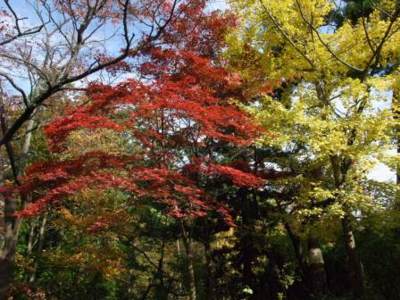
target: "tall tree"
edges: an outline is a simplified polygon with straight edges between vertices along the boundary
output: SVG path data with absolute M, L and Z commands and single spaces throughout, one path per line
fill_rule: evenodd
M 157 44 L 150 45 L 140 53 L 137 69 L 140 76 L 112 85 L 93 83 L 88 86 L 85 97 L 81 103 L 73 103 L 65 109 L 63 115 L 56 118 L 46 126 L 45 130 L 52 153 L 52 160 L 32 164 L 21 179 L 22 184 L 9 193 L 5 192 L 6 199 L 14 196 L 15 192 L 32 196 L 32 201 L 15 215 L 19 217 L 34 216 L 51 206 L 58 204 L 87 189 L 101 191 L 119 190 L 127 195 L 126 206 L 133 206 L 149 203 L 159 203 L 170 216 L 184 222 L 216 212 L 226 224 L 232 225 L 233 221 L 223 202 L 203 188 L 202 183 L 205 179 L 224 178 L 235 186 L 257 187 L 263 184 L 263 180 L 252 174 L 225 163 L 219 152 L 226 145 L 239 148 L 249 145 L 257 134 L 258 129 L 246 114 L 230 101 L 233 97 L 241 101 L 240 80 L 236 74 L 228 72 L 217 58 L 216 50 L 223 45 L 223 36 L 227 26 L 232 25 L 232 16 L 206 12 L 207 1 L 200 0 L 181 3 L 177 8 L 179 14 L 170 21 L 170 26 L 165 28 Z M 70 140 L 74 133 L 89 134 L 102 133 L 116 135 L 123 146 L 115 152 L 89 148 L 78 154 L 72 150 Z M 100 218 L 89 227 L 97 231 L 109 228 L 118 218 L 108 215 Z M 196 299 L 196 293 L 193 268 L 189 267 L 191 298 Z M 190 237 L 185 235 L 184 240 L 189 262 L 193 261 Z M 166 3 L 165 11 L 171 11 L 170 4 Z
M 298 155 L 298 162 L 311 161 L 310 167 L 317 171 L 309 178 L 302 170 L 295 179 L 300 185 L 300 189 L 294 199 L 300 207 L 299 217 L 312 216 L 319 218 L 333 214 L 341 218 L 352 289 L 356 297 L 362 297 L 364 290 L 364 282 L 362 266 L 356 247 L 354 229 L 358 215 L 363 216 L 373 205 L 371 195 L 363 191 L 370 165 L 371 157 L 382 158 L 393 145 L 390 136 L 394 125 L 390 109 L 382 108 L 382 100 L 390 101 L 387 95 L 391 88 L 392 73 L 398 66 L 398 49 L 394 45 L 400 41 L 399 22 L 400 9 L 397 1 L 386 1 L 356 18 L 347 17 L 339 26 L 331 18 L 331 12 L 336 9 L 334 1 L 312 1 L 290 0 L 284 1 L 249 1 L 234 1 L 237 11 L 242 17 L 242 26 L 229 37 L 231 46 L 227 55 L 232 59 L 232 65 L 244 69 L 243 73 L 258 91 L 264 82 L 275 82 L 283 86 L 278 93 L 285 92 L 285 97 L 276 97 L 277 93 L 270 95 L 261 95 L 251 109 L 258 120 L 264 123 L 275 138 L 266 140 L 263 145 L 284 150 L 300 144 L 303 149 Z M 268 75 L 255 82 L 261 73 Z
M 126 58 L 135 59 L 143 51 L 158 40 L 173 17 L 180 13 L 177 9 L 178 1 L 172 1 L 167 4 L 162 1 L 116 1 L 104 0 L 82 1 L 26 1 L 23 5 L 4 0 L 1 8 L 3 21 L 0 31 L 0 74 L 2 91 L 0 113 L 1 128 L 0 149 L 9 162 L 4 164 L 2 180 L 12 180 L 18 184 L 18 178 L 23 172 L 27 154 L 29 151 L 32 131 L 39 127 L 33 115 L 40 115 L 45 103 L 50 104 L 61 98 L 60 93 L 75 89 L 79 90 L 83 84 L 82 80 L 93 80 L 93 76 L 101 71 L 111 73 L 129 69 L 129 65 L 123 62 Z M 4 236 L 1 253 L 0 289 L 2 294 L 10 279 L 11 265 L 14 257 L 20 222 L 15 219 L 15 211 L 27 201 L 26 197 L 4 200 L 2 219 L 4 227 Z M 16 135 L 20 133 L 24 139 L 21 143 Z M 29 27 L 27 18 L 33 25 Z M 111 45 L 119 45 L 117 49 Z

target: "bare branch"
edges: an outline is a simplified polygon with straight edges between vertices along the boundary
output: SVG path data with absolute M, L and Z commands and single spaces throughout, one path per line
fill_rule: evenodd
M 14 35 L 7 39 L 0 42 L 0 46 L 3 46 L 10 43 L 19 38 L 24 37 L 38 33 L 44 28 L 45 24 L 43 23 L 40 25 L 23 31 L 21 30 L 19 22 L 24 19 L 19 18 L 16 13 L 12 6 L 10 5 L 9 0 L 3 0 L 5 4 L 13 16 L 15 29 L 17 30 L 17 34 Z
M 12 78 L 6 74 L 0 72 L 0 76 L 4 77 L 11 85 L 11 86 L 21 94 L 24 103 L 27 107 L 29 106 L 28 99 L 27 95 L 26 94 L 22 88 L 18 86 Z
M 130 5 L 130 0 L 125 0 L 121 3 L 122 15 L 122 22 L 124 46 L 121 53 L 108 61 L 104 61 L 94 58 L 93 62 L 86 67 L 83 71 L 77 74 L 72 74 L 73 67 L 75 68 L 81 49 L 89 43 L 91 36 L 105 23 L 102 21 L 98 24 L 88 34 L 84 34 L 98 16 L 100 10 L 104 8 L 106 1 L 99 0 L 92 5 L 88 4 L 86 13 L 83 17 L 82 21 L 71 11 L 70 23 L 75 31 L 75 35 L 72 35 L 73 39 L 69 39 L 71 43 L 66 51 L 59 54 L 60 59 L 64 59 L 69 54 L 68 62 L 63 65 L 58 65 L 53 67 L 54 54 L 59 50 L 53 46 L 50 50 L 49 42 L 45 42 L 44 51 L 46 53 L 43 66 L 37 66 L 29 60 L 8 55 L 10 59 L 14 59 L 23 65 L 28 66 L 39 74 L 49 75 L 49 80 L 45 80 L 48 86 L 42 86 L 36 90 L 37 94 L 33 95 L 30 100 L 29 104 L 13 123 L 9 127 L 0 140 L 0 147 L 11 141 L 16 133 L 26 121 L 30 119 L 36 108 L 40 107 L 51 96 L 63 90 L 68 89 L 70 84 L 78 81 L 118 63 L 129 57 L 133 57 L 152 44 L 155 40 L 159 38 L 173 18 L 179 0 L 175 0 L 166 20 L 162 20 L 162 23 L 152 27 L 150 31 L 147 35 L 142 37 L 141 41 L 133 48 L 133 42 L 135 38 L 135 34 L 129 32 L 128 23 L 128 12 Z M 62 24 L 54 25 L 59 32 L 62 28 Z M 60 33 L 65 39 L 69 38 L 64 34 Z M 47 11 L 51 16 L 51 12 L 47 6 Z M 42 0 L 42 4 L 46 2 Z

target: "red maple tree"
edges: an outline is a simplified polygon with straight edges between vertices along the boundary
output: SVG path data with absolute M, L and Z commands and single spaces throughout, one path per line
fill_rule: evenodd
M 27 169 L 18 192 L 29 193 L 36 191 L 33 201 L 17 214 L 21 217 L 35 215 L 49 205 L 55 203 L 88 187 L 100 190 L 121 189 L 129 193 L 134 201 L 145 199 L 162 203 L 167 209 L 169 214 L 177 218 L 203 216 L 210 210 L 218 211 L 228 223 L 233 223 L 227 210 L 203 189 L 196 178 L 205 177 L 209 179 L 221 176 L 236 186 L 259 187 L 264 181 L 250 173 L 219 163 L 217 153 L 219 148 L 225 145 L 247 147 L 257 135 L 258 129 L 244 112 L 231 103 L 231 99 L 241 100 L 240 77 L 223 68 L 223 62 L 217 59 L 217 50 L 223 46 L 223 35 L 226 29 L 234 24 L 232 16 L 216 12 L 206 13 L 206 0 L 195 0 L 180 5 L 181 14 L 175 18 L 158 43 L 142 52 L 141 65 L 132 67 L 141 75 L 112 86 L 94 82 L 87 89 L 86 95 L 89 102 L 68 107 L 64 115 L 53 120 L 45 129 L 51 151 L 61 153 L 66 151 L 68 135 L 77 130 L 94 130 L 105 128 L 114 131 L 138 149 L 134 153 L 117 155 L 98 151 L 87 152 L 77 157 L 35 163 Z

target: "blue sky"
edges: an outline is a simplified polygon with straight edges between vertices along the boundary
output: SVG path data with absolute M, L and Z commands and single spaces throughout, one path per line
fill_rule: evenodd
M 32 7 L 30 3 L 34 3 L 36 1 L 18 0 L 11 0 L 10 3 L 15 9 L 19 16 L 28 17 L 24 21 L 27 26 L 32 25 L 38 24 L 38 20 L 33 11 Z M 394 170 L 392 170 L 382 163 L 378 163 L 372 170 L 369 176 L 372 179 L 380 181 L 396 181 L 396 174 Z M 228 6 L 226 0 L 210 0 L 209 8 L 210 10 L 219 9 L 226 9 Z M 116 42 L 112 42 L 107 44 L 107 52 L 116 54 L 120 48 L 120 44 Z M 117 29 L 111 25 L 105 27 L 97 33 L 99 35 L 105 37 Z M 390 105 L 390 99 L 387 100 L 389 101 L 385 101 L 380 105 L 386 106 Z M 94 75 L 98 78 L 99 75 Z M 389 95 L 385 97 L 390 98 Z M 382 106 L 377 108 L 383 108 Z M 22 86 L 24 84 L 21 82 Z

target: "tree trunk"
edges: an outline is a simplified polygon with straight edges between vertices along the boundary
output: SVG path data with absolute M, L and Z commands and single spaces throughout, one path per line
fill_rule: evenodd
M 185 244 L 186 248 L 186 252 L 188 269 L 189 285 L 189 291 L 190 295 L 189 299 L 192 300 L 196 300 L 197 293 L 196 290 L 196 284 L 193 260 L 192 243 L 189 239 Z
M 18 239 L 20 221 L 14 215 L 19 205 L 23 207 L 27 199 L 21 196 L 20 203 L 15 197 L 4 199 L 4 205 L 3 222 L 2 226 L 4 226 L 4 242 L 0 251 L 0 299 L 5 299 L 10 284 L 12 280 L 14 259 L 16 252 L 16 246 Z M 25 158 L 29 151 L 31 142 L 32 130 L 34 125 L 34 121 L 30 120 L 27 125 L 27 133 L 24 140 L 23 148 L 21 152 L 21 157 Z M 11 164 L 14 169 L 13 172 L 15 177 L 14 179 L 18 184 L 17 176 L 19 176 L 24 163 L 18 167 L 15 164 L 11 146 L 7 149 Z M 2 116 L 2 131 L 5 132 L 6 128 L 6 123 L 5 116 Z
M 310 287 L 314 296 L 319 297 L 323 295 L 326 291 L 327 287 L 327 278 L 325 268 L 325 264 L 323 256 L 318 240 L 314 237 L 310 237 L 308 241 L 308 275 L 309 279 Z
M 299 238 L 295 235 L 290 226 L 289 223 L 285 222 L 284 225 L 287 232 L 290 240 L 292 244 L 296 259 L 300 270 L 300 274 L 304 282 L 306 282 L 306 276 L 307 270 L 303 254 L 303 249 Z
M 400 120 L 400 91 L 396 88 L 393 89 L 392 104 L 392 108 L 394 116 L 394 118 L 397 122 L 397 124 L 399 124 Z M 398 126 L 395 129 L 397 148 L 397 153 L 400 154 L 400 125 L 396 125 Z M 396 171 L 396 181 L 399 186 L 400 184 L 400 162 L 397 166 Z M 399 195 L 396 196 L 399 198 L 395 199 L 400 202 Z
M 278 263 L 277 255 L 272 248 L 268 247 L 266 251 L 266 255 L 268 259 L 268 265 L 261 279 L 263 283 L 261 287 L 263 291 L 258 291 L 258 292 L 255 298 L 258 299 L 285 299 L 286 289 L 282 283 L 281 278 L 281 271 L 280 271 L 283 266 Z
M 397 167 L 396 173 L 397 185 L 400 185 L 400 162 L 399 165 Z M 399 137 L 397 141 L 397 152 L 399 156 L 400 154 L 400 137 Z M 400 135 L 400 133 L 398 134 Z M 400 199 L 399 200 L 400 202 Z
M 362 299 L 364 295 L 364 286 L 363 269 L 362 264 L 357 252 L 354 234 L 352 228 L 350 221 L 348 216 L 345 216 L 342 221 L 343 232 L 346 252 L 347 256 L 349 272 L 349 280 L 352 288 L 354 299 Z
M 38 244 L 37 252 L 39 256 L 40 255 L 43 249 L 45 234 L 45 230 L 47 222 L 47 211 L 43 216 L 39 231 Z M 36 274 L 38 265 L 38 263 L 36 260 L 35 263 L 33 271 L 29 279 L 29 282 L 34 282 L 36 278 Z
M 212 257 L 209 240 L 208 240 L 204 242 L 205 266 L 206 272 L 206 286 L 205 288 L 206 292 L 206 296 L 208 300 L 213 300 L 215 299 L 214 294 L 214 282 L 212 266 Z
M 1 250 L 0 257 L 0 299 L 5 299 L 12 279 L 13 273 L 13 268 L 19 229 L 20 222 L 14 215 L 15 210 L 16 212 L 17 200 L 14 198 L 10 198 L 4 200 L 4 224 L 5 228 L 4 233 L 4 244 Z
M 34 219 L 33 218 L 30 222 L 29 227 L 30 227 L 28 239 L 27 248 L 27 254 L 29 257 L 32 253 L 34 244 L 35 233 L 36 225 L 36 220 Z
M 0 258 L 0 299 L 6 299 L 9 287 L 11 282 L 13 271 L 13 264 L 14 258 L 7 257 L 5 258 Z
M 182 221 L 182 239 L 185 250 L 187 263 L 188 278 L 189 290 L 189 299 L 192 300 L 197 300 L 196 281 L 193 260 L 194 259 L 192 249 L 192 243 L 191 238 L 186 230 L 184 225 Z
M 364 286 L 363 269 L 362 264 L 357 252 L 355 239 L 351 222 L 350 218 L 351 216 L 350 209 L 345 206 L 345 215 L 342 220 L 342 224 L 343 236 L 345 245 L 345 249 L 347 257 L 347 263 L 349 279 L 354 299 L 362 299 L 364 296 Z M 339 163 L 339 159 L 336 155 L 331 157 L 331 162 L 334 175 L 335 185 L 337 189 L 342 189 L 342 186 L 346 179 L 347 173 L 352 163 L 351 159 L 346 159 Z M 352 139 L 347 143 L 350 145 L 355 141 Z

